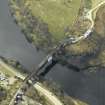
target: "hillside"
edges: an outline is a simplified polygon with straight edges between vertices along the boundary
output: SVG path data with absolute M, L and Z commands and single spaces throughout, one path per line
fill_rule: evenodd
M 74 1 L 68 0 L 42 0 L 22 0 L 10 0 L 11 2 L 10 1 L 11 12 L 14 17 L 15 17 L 16 21 L 16 24 L 17 22 L 20 27 L 21 25 L 22 30 L 29 42 L 33 43 L 36 47 L 40 47 L 49 48 L 53 46 L 61 40 L 68 34 L 69 30 L 74 23 L 77 18 L 78 14 L 81 4 L 81 0 L 72 0 Z

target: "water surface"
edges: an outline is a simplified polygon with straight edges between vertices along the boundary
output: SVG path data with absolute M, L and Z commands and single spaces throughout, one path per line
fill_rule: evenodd
M 65 67 L 62 67 L 62 66 L 58 64 L 47 74 L 46 78 L 51 78 L 59 84 L 61 85 L 61 86 L 69 95 L 82 100 L 90 104 L 91 105 L 105 105 L 105 100 L 104 102 L 105 96 L 105 72 L 104 70 L 100 70 L 95 73 L 90 73 L 86 71 L 84 72 L 77 73 L 71 70 L 69 70 Z M 5 57 L 12 58 L 18 60 L 30 71 L 39 64 L 39 63 L 44 57 L 46 55 L 41 52 L 37 52 L 36 49 L 32 45 L 27 42 L 24 36 L 21 32 L 20 28 L 13 22 L 13 18 L 11 16 L 9 12 L 8 1 L 9 0 L 0 0 L 0 55 Z

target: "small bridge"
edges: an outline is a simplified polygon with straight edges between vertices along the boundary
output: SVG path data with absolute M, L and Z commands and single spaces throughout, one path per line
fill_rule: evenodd
M 66 38 L 61 42 L 60 43 L 58 46 L 56 46 L 54 50 L 52 51 L 54 52 L 52 52 L 46 57 L 42 61 L 38 66 L 39 67 L 35 69 L 37 70 L 33 70 L 31 74 L 29 74 L 25 80 L 26 81 L 30 80 L 31 78 L 35 76 L 37 80 L 38 79 L 41 77 L 44 77 L 51 69 L 51 68 L 55 66 L 59 61 L 58 59 L 59 55 L 63 53 L 65 47 L 69 45 L 74 44 L 78 42 L 83 39 L 85 39 L 92 33 L 93 29 L 94 28 L 91 28 L 87 30 L 82 36 L 78 37 L 72 37 L 70 36 Z

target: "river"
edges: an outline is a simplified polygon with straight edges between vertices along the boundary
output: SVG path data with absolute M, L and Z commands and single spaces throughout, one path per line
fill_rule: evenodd
M 85 102 L 89 103 L 89 105 L 105 105 L 104 96 L 105 98 L 105 71 L 101 70 L 100 71 L 96 71 L 96 73 L 91 73 L 86 71 L 82 72 L 78 72 L 78 73 L 71 70 L 69 70 L 65 67 L 62 66 L 58 64 L 47 74 L 46 78 L 50 78 L 58 83 L 69 95 L 79 99 Z M 9 0 L 0 0 L 0 56 L 3 56 L 9 58 L 15 59 L 17 60 L 29 70 L 30 70 L 31 72 L 32 68 L 36 67 L 39 63 L 45 56 L 46 55 L 42 52 L 37 52 L 35 48 L 30 44 L 27 41 L 24 36 L 21 32 L 21 30 L 14 22 L 13 16 L 12 18 L 9 12 L 8 1 Z

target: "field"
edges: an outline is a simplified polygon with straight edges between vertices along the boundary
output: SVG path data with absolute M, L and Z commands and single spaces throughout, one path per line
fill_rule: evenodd
M 98 6 L 96 5 L 103 1 L 105 0 L 92 0 L 92 8 L 95 8 L 93 7 Z
M 67 33 L 68 33 L 76 19 L 77 19 L 78 14 L 81 4 L 81 0 L 45 0 L 10 0 L 10 9 L 12 14 L 15 18 L 16 19 L 16 23 L 18 23 L 25 35 L 28 41 L 34 44 L 42 47 L 43 45 L 43 48 L 47 46 L 48 47 L 52 45 L 52 46 L 64 38 Z
M 10 76 L 15 76 L 15 74 L 14 73 L 10 71 L 2 65 L 0 63 L 0 72 L 1 72 Z
M 32 13 L 33 14 L 38 18 L 43 20 L 44 22 L 48 24 L 49 28 L 49 30 L 55 38 L 59 39 L 60 38 L 64 36 L 64 30 L 68 27 L 66 26 L 71 26 L 75 20 L 78 14 L 78 11 L 80 7 L 81 0 L 72 0 L 71 2 L 67 2 L 67 0 L 64 1 L 65 0 L 41 0 L 43 1 L 39 0 L 40 1 L 36 0 L 30 0 L 32 1 L 30 9 L 31 9 Z M 68 0 L 69 1 L 71 0 Z

